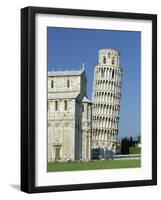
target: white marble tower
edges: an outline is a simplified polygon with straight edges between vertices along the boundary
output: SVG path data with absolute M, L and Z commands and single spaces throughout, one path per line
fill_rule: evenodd
M 109 152 L 115 153 L 116 151 L 117 140 L 118 132 L 119 114 L 120 108 L 121 86 L 122 69 L 120 68 L 120 64 L 119 60 L 120 58 L 120 54 L 118 50 L 112 49 L 100 49 L 98 57 L 99 57 L 99 63 L 95 67 L 94 71 L 93 92 L 92 96 L 93 104 L 93 112 L 92 116 L 93 122 L 92 149 L 99 148 L 105 150 L 109 150 Z

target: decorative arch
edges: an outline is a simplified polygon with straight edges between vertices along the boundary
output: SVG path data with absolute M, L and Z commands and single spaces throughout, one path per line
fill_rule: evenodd
M 62 125 L 61 124 L 60 122 L 56 122 L 54 126 L 54 128 L 58 128 Z
M 70 122 L 66 122 L 63 124 L 63 128 L 71 128 L 71 123 Z
M 106 56 L 103 56 L 103 64 L 106 64 Z
M 112 73 L 112 79 L 114 79 L 114 75 L 115 73 L 113 68 Z

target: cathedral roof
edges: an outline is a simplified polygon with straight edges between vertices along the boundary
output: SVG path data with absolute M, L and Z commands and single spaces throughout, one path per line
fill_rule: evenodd
M 79 93 L 80 92 L 69 92 L 63 93 L 65 92 L 60 93 L 54 92 L 56 93 L 48 93 L 48 99 L 74 99 L 78 97 Z
M 81 75 L 84 71 L 84 69 L 80 69 L 82 70 L 75 70 L 67 71 L 69 70 L 59 71 L 50 71 L 48 72 L 48 76 L 76 76 Z
M 88 103 L 92 103 L 92 101 L 90 101 L 85 95 L 82 100 L 82 102 Z

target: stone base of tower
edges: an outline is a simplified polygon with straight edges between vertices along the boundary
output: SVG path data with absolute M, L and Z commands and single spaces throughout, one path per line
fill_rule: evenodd
M 117 144 L 116 142 L 112 141 L 107 141 L 109 142 L 103 141 L 104 142 L 100 141 L 93 141 L 92 146 L 92 159 L 96 160 L 105 159 L 113 159 L 115 154 L 116 154 Z

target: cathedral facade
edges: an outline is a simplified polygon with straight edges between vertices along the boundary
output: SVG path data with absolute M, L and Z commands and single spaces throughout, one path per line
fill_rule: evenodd
M 83 67 L 81 70 L 75 71 L 54 71 L 48 72 L 48 162 L 61 161 L 76 161 L 81 159 L 86 160 L 91 160 L 91 149 L 92 127 L 92 102 L 87 98 L 86 93 L 86 83 L 87 81 L 84 69 Z

